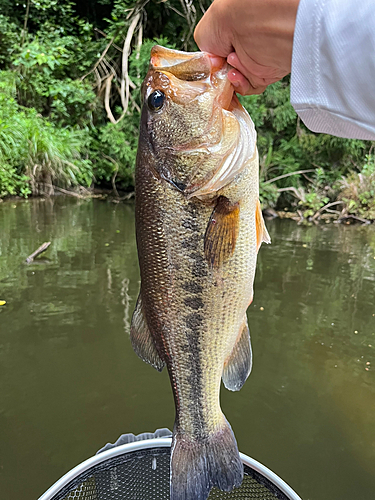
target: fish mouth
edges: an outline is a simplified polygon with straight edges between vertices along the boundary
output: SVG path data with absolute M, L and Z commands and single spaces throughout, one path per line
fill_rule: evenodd
M 171 74 L 179 80 L 186 82 L 197 82 L 201 81 L 215 88 L 218 91 L 217 102 L 223 109 L 228 110 L 237 105 L 236 99 L 233 99 L 235 95 L 234 87 L 228 79 L 227 75 L 231 67 L 226 61 L 226 59 L 206 52 L 184 52 L 156 45 L 152 48 L 150 66 L 153 70 L 164 73 Z
M 206 54 L 202 52 L 184 52 L 155 45 L 151 51 L 151 59 L 150 64 L 152 69 L 163 72 L 167 72 L 172 74 L 179 79 L 185 81 L 196 81 L 206 79 L 210 74 L 211 70 L 211 66 Z

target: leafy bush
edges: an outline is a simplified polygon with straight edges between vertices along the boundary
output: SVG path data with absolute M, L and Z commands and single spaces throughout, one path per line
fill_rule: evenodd
M 50 34 L 40 39 L 38 35 L 28 43 L 24 44 L 13 62 L 18 75 L 17 84 L 18 101 L 22 106 L 33 107 L 45 116 L 62 126 L 69 125 L 83 125 L 91 122 L 93 111 L 97 105 L 97 99 L 91 85 L 87 82 L 70 78 L 67 74 L 71 73 L 71 67 L 75 58 L 75 38 L 70 36 L 52 38 Z
M 90 185 L 92 180 L 92 166 L 90 161 L 85 158 L 90 142 L 90 138 L 86 130 L 82 130 L 75 128 L 58 128 L 38 114 L 35 109 L 24 108 L 18 104 L 15 98 L 15 73 L 2 71 L 0 75 L 0 184 L 1 196 L 18 194 L 25 197 L 32 192 L 37 192 L 39 183 L 51 185 L 53 183 L 65 185 Z
M 340 191 L 338 198 L 344 202 L 346 210 L 349 214 L 358 215 L 366 219 L 375 220 L 375 155 L 369 154 L 365 156 L 366 160 L 361 172 L 351 172 L 347 177 L 340 180 L 337 184 Z
M 104 181 L 109 182 L 112 178 L 117 181 L 121 188 L 125 189 L 134 185 L 134 169 L 137 149 L 138 135 L 138 124 L 134 117 L 127 117 L 117 124 L 108 123 L 103 127 L 101 127 L 96 145 L 96 155 L 95 153 L 96 164 L 94 172 L 96 181 Z
M 0 69 L 2 69 L 9 65 L 12 59 L 12 54 L 16 47 L 19 40 L 19 30 L 16 24 L 10 21 L 9 18 L 3 15 L 0 15 Z
M 0 0 L 0 119 L 0 196 L 36 193 L 41 185 L 75 186 L 97 184 L 132 189 L 141 102 L 140 86 L 148 67 L 151 47 L 156 43 L 181 50 L 196 50 L 192 34 L 194 26 L 211 2 L 207 0 L 180 1 L 132 0 Z M 310 132 L 298 118 L 289 101 L 290 82 L 287 78 L 271 86 L 261 95 L 240 98 L 256 125 L 260 158 L 260 195 L 264 205 L 297 209 L 309 218 L 329 202 L 342 201 L 348 213 L 374 218 L 372 198 L 374 190 L 373 156 L 369 142 L 347 140 Z M 121 88 L 122 51 L 135 6 L 142 14 L 134 30 L 127 67 L 127 76 L 131 91 L 127 96 L 129 105 L 126 109 Z

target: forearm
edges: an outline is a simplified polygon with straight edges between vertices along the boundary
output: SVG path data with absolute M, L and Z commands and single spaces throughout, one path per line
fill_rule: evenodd
M 375 140 L 375 2 L 371 0 L 319 0 L 301 0 L 297 16 L 293 48 L 291 86 L 291 103 L 308 128 L 316 132 L 321 132 L 346 137 Z

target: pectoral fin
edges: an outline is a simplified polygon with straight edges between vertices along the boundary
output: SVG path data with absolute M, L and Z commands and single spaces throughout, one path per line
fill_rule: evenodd
M 258 251 L 260 247 L 262 242 L 269 244 L 271 241 L 270 237 L 265 225 L 259 200 L 258 199 L 257 204 L 255 217 L 256 225 L 257 245 L 257 249 Z
M 236 391 L 240 390 L 251 372 L 252 364 L 252 354 L 249 330 L 246 315 L 244 321 L 241 327 L 239 335 L 231 354 L 224 363 L 224 367 L 222 377 L 223 382 L 226 388 L 232 391 Z
M 234 251 L 239 230 L 239 218 L 240 212 L 239 203 L 231 204 L 229 200 L 223 196 L 219 196 L 216 206 L 212 213 L 207 226 L 204 242 L 204 250 L 207 261 L 214 267 L 218 267 L 226 261 L 227 261 Z
M 158 353 L 144 314 L 142 304 L 141 294 L 139 294 L 135 310 L 132 319 L 130 333 L 130 337 L 133 348 L 137 355 L 144 361 L 150 364 L 159 371 L 161 372 L 165 364 L 160 357 Z

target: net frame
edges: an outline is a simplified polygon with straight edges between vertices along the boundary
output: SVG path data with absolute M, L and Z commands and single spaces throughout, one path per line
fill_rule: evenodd
M 102 452 L 85 460 L 69 471 L 52 485 L 38 500 L 52 500 L 57 495 L 78 477 L 86 473 L 91 469 L 107 461 L 128 453 L 156 448 L 170 448 L 172 443 L 172 438 L 155 438 L 132 442 L 117 446 Z M 256 460 L 240 452 L 240 457 L 244 465 L 248 467 L 257 473 L 279 489 L 289 500 L 302 500 L 291 487 L 271 470 Z

